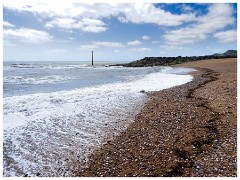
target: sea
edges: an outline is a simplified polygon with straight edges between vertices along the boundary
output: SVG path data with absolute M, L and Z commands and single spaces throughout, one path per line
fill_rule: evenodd
M 44 177 L 70 177 L 74 175 L 74 172 L 84 167 L 93 151 L 100 147 L 105 143 L 125 130 L 147 101 L 147 97 L 145 92 L 157 91 L 186 83 L 191 81 L 194 78 L 187 73 L 195 70 L 190 68 L 154 67 L 135 67 L 109 66 L 117 62 L 96 62 L 93 66 L 88 62 L 26 62 L 3 62 L 3 177 L 28 176 L 35 177 L 39 176 Z

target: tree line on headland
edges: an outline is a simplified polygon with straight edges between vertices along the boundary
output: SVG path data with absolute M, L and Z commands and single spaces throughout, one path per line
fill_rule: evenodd
M 181 57 L 183 56 L 171 57 L 146 57 L 140 60 L 137 60 L 129 63 L 119 64 L 113 65 L 115 66 L 134 67 L 138 67 L 157 66 L 168 66 L 176 64 L 180 64 L 186 62 L 203 60 L 212 59 L 234 58 L 237 58 L 237 51 L 235 50 L 229 50 L 224 53 L 220 54 L 219 53 L 217 54 L 201 56 L 189 56 Z

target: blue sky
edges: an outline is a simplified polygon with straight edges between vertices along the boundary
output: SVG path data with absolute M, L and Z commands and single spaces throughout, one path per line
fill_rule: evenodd
M 41 0 L 4 0 L 3 5 L 3 61 L 87 61 L 91 60 L 91 51 L 94 51 L 96 61 L 131 61 L 141 59 L 147 56 L 180 56 L 207 55 L 215 53 L 220 53 L 230 49 L 237 49 L 237 4 L 221 3 L 210 3 L 206 4 L 202 3 L 175 3 L 170 4 L 162 3 L 158 4 L 154 3 L 93 3 L 83 4 L 75 0 L 62 1 L 58 0 L 45 1 Z

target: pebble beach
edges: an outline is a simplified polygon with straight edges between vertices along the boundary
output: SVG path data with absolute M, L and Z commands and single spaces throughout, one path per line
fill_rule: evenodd
M 183 85 L 155 92 L 147 93 L 148 100 L 140 113 L 136 115 L 135 121 L 128 126 L 127 130 L 106 143 L 100 148 L 96 150 L 82 169 L 75 172 L 76 177 L 182 177 L 237 177 L 237 58 L 231 59 L 214 59 L 181 64 L 176 66 L 185 67 L 190 67 L 198 70 L 190 73 L 194 78 L 192 81 Z

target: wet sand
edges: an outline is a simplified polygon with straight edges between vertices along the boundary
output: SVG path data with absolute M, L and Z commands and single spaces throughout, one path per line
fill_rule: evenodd
M 142 110 L 136 117 L 134 122 L 130 124 L 126 131 L 105 144 L 92 155 L 85 169 L 75 172 L 76 176 L 94 177 L 125 176 L 131 177 L 135 176 L 166 177 L 178 176 L 191 177 L 200 177 L 204 176 L 211 177 L 221 176 L 230 177 L 237 177 L 237 74 L 237 59 L 219 59 L 215 60 L 207 60 L 188 63 L 177 65 L 183 67 L 193 67 L 199 71 L 190 73 L 195 77 L 193 81 L 186 84 L 157 92 L 152 92 L 147 94 L 149 99 Z

